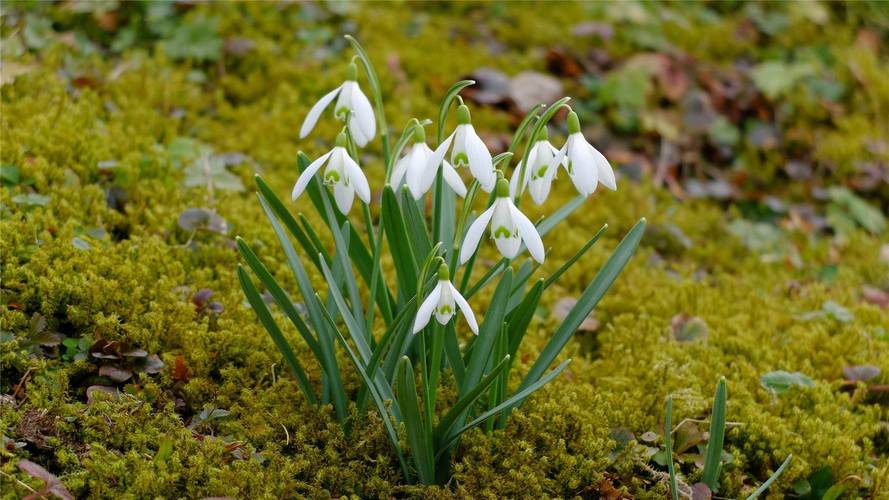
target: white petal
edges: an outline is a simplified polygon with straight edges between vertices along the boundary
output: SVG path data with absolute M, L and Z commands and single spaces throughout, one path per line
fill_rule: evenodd
M 467 189 L 464 184 L 461 178 L 452 165 L 445 160 L 442 164 L 443 179 L 454 191 L 459 197 L 465 197 L 467 193 Z
M 498 198 L 495 202 L 495 208 L 491 223 L 491 236 L 499 252 L 505 257 L 509 259 L 515 258 L 518 254 L 521 247 L 521 240 L 510 206 L 512 202 L 510 198 Z
M 333 187 L 333 193 L 336 204 L 341 213 L 348 215 L 354 199 L 355 193 L 355 189 L 352 184 L 346 185 L 346 183 L 341 181 L 334 184 Z
M 479 182 L 482 189 L 486 192 L 490 192 L 494 189 L 496 182 L 496 175 L 493 168 L 492 159 L 491 155 L 483 141 L 475 132 L 471 125 L 465 125 L 467 129 L 466 145 L 470 171 Z
M 428 323 L 434 310 L 437 306 L 440 298 L 442 286 L 440 282 L 430 293 L 421 305 L 417 312 L 417 314 L 413 328 L 413 333 L 416 334 L 425 327 Z
M 506 200 L 508 201 L 513 220 L 517 227 L 521 238 L 525 244 L 533 258 L 541 264 L 544 262 L 545 253 L 542 240 L 533 223 L 515 206 L 511 200 Z
M 366 203 L 370 203 L 370 190 L 367 178 L 359 166 L 348 154 L 343 154 L 345 174 L 348 178 L 351 185 L 355 190 L 359 198 Z
M 460 261 L 461 265 L 466 263 L 475 252 L 478 246 L 480 239 L 493 215 L 494 210 L 497 205 L 495 200 L 495 203 L 478 217 L 470 226 L 465 235 L 460 252 Z
M 604 185 L 609 189 L 616 192 L 616 182 L 613 170 L 608 161 L 596 148 L 591 145 L 589 147 L 596 164 L 598 175 L 598 182 Z
M 419 143 L 412 146 L 408 159 L 407 164 L 406 182 L 411 193 L 417 201 L 428 191 L 425 180 L 426 175 L 425 172 L 428 167 L 426 162 L 428 155 Z
M 376 129 L 375 119 L 372 107 L 368 99 L 361 90 L 357 83 L 351 86 L 352 98 L 351 102 L 353 114 L 350 118 L 350 131 L 355 139 L 357 145 L 361 147 L 365 146 L 368 142 L 374 138 Z M 357 138 L 360 134 L 361 139 Z
M 427 163 L 428 155 L 423 157 L 421 164 L 424 168 L 421 172 L 421 189 L 424 194 L 430 190 L 435 180 L 441 164 L 446 163 L 445 161 L 429 169 Z
M 449 282 L 447 281 L 439 281 L 439 287 L 441 291 L 437 306 L 434 312 L 436 319 L 440 324 L 445 325 L 448 323 L 455 313 L 455 308 L 454 299 Z M 443 307 L 447 307 L 447 311 L 442 311 Z
M 390 185 L 397 189 L 400 185 L 406 173 L 407 169 L 408 162 L 410 157 L 410 150 L 407 154 L 397 161 L 393 169 L 391 176 Z
M 449 282 L 448 282 L 455 302 L 462 312 L 470 328 L 474 334 L 478 335 L 478 325 L 475 316 L 468 303 L 456 288 Z
M 445 139 L 432 153 L 428 158 L 425 167 L 426 169 L 433 168 L 437 168 L 439 164 L 443 161 L 444 157 L 454 138 L 455 133 L 453 133 Z
M 341 85 L 319 99 L 306 116 L 300 130 L 300 139 L 304 138 L 309 134 L 316 124 L 323 110 L 330 104 L 340 91 L 342 89 L 342 85 Z
M 518 179 L 522 170 L 523 163 L 521 161 L 514 170 L 511 178 L 510 179 L 510 197 L 515 197 L 517 192 L 519 183 Z
M 567 152 L 570 168 L 569 173 L 573 183 L 580 194 L 587 196 L 595 191 L 598 180 L 597 170 L 592 156 L 588 148 L 588 144 L 584 138 L 578 133 L 568 138 L 570 142 Z
M 331 150 L 314 161 L 305 169 L 299 177 L 293 189 L 291 199 L 295 200 L 300 196 L 312 178 L 328 159 L 335 150 Z

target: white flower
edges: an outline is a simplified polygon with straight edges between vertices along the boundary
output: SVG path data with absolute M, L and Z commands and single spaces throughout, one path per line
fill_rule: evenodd
M 459 175 L 448 161 L 440 161 L 434 165 L 429 165 L 428 160 L 433 153 L 425 142 L 425 133 L 422 127 L 416 127 L 414 134 L 414 142 L 407 152 L 394 166 L 391 179 L 391 185 L 399 186 L 404 178 L 413 197 L 418 200 L 431 188 L 439 168 L 442 168 L 443 180 L 461 197 L 465 197 L 467 189 Z
M 457 115 L 458 125 L 453 133 L 444 140 L 431 155 L 427 163 L 427 168 L 436 167 L 444 158 L 447 151 L 453 142 L 451 154 L 451 164 L 457 168 L 464 166 L 468 166 L 471 173 L 478 181 L 482 189 L 487 192 L 491 192 L 495 186 L 497 178 L 493 165 L 492 157 L 487 147 L 475 131 L 471 123 L 468 107 L 459 105 Z
M 478 326 L 473 312 L 465 299 L 449 280 L 449 273 L 446 265 L 442 265 L 439 270 L 439 282 L 419 307 L 413 328 L 414 335 L 422 330 L 429 322 L 433 313 L 437 321 L 442 325 L 446 325 L 456 312 L 455 305 L 459 307 L 473 333 L 478 335 Z
M 509 184 L 504 178 L 497 182 L 497 197 L 491 207 L 480 215 L 469 228 L 464 239 L 460 254 L 460 261 L 463 265 L 475 253 L 484 230 L 490 221 L 491 235 L 498 249 L 503 256 L 509 259 L 515 258 L 523 241 L 534 259 L 542 264 L 544 260 L 544 248 L 541 238 L 534 225 L 515 205 L 509 195 Z
M 315 160 L 302 172 L 295 185 L 292 192 L 292 199 L 296 200 L 303 192 L 312 178 L 323 165 L 328 163 L 323 175 L 324 184 L 332 187 L 335 201 L 338 208 L 343 214 L 348 214 L 354 199 L 355 194 L 366 203 L 370 203 L 370 191 L 367 179 L 358 165 L 349 155 L 345 148 L 346 142 L 345 132 L 341 132 L 337 137 L 336 145 L 332 150 Z
M 568 126 L 569 136 L 566 143 L 556 156 L 550 165 L 555 166 L 565 158 L 568 160 L 564 164 L 567 171 L 578 192 L 583 196 L 587 196 L 595 191 L 599 182 L 611 190 L 616 190 L 616 183 L 614 173 L 607 159 L 587 141 L 581 132 L 577 115 L 572 111 L 568 116 Z
M 353 62 L 348 66 L 346 81 L 341 85 L 322 97 L 309 111 L 300 129 L 300 139 L 304 138 L 312 131 L 325 108 L 336 98 L 335 115 L 338 119 L 348 123 L 350 133 L 357 146 L 363 147 L 374 138 L 376 130 L 376 124 L 373 110 L 369 100 L 361 90 L 357 82 L 357 68 Z
M 521 191 L 528 188 L 532 198 L 537 205 L 543 204 L 549 194 L 552 182 L 557 172 L 558 162 L 553 161 L 559 152 L 548 140 L 545 127 L 543 128 L 540 135 L 528 154 L 528 166 L 523 168 L 524 162 L 520 162 L 516 168 L 510 181 L 510 194 L 514 199 L 519 191 L 519 176 L 524 172 Z

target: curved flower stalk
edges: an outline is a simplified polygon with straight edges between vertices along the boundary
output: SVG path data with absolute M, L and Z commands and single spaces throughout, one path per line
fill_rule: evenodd
M 492 157 L 487 147 L 475 131 L 471 123 L 471 117 L 468 107 L 462 104 L 458 107 L 457 116 L 458 125 L 453 133 L 449 136 L 434 150 L 427 163 L 427 169 L 434 170 L 443 160 L 448 149 L 451 148 L 451 164 L 456 168 L 467 166 L 474 177 L 479 183 L 481 188 L 486 192 L 490 192 L 494 189 L 497 179 L 493 164 Z
M 442 264 L 438 270 L 439 282 L 419 307 L 412 331 L 415 334 L 422 330 L 429 322 L 433 314 L 440 325 L 446 325 L 456 312 L 455 305 L 459 307 L 473 333 L 478 335 L 478 326 L 473 312 L 465 299 L 449 280 L 449 271 L 446 265 Z
M 534 202 L 538 205 L 543 204 L 549 194 L 552 182 L 557 174 L 558 163 L 567 164 L 563 154 L 559 161 L 554 161 L 559 154 L 559 150 L 549 143 L 547 129 L 543 127 L 528 156 L 528 167 L 521 162 L 516 168 L 510 181 L 510 196 L 515 198 L 519 190 L 519 176 L 524 172 L 523 179 L 521 183 L 521 191 L 528 189 Z
M 338 208 L 344 215 L 349 213 L 356 192 L 360 199 L 366 203 L 370 203 L 370 188 L 366 177 L 360 167 L 349 155 L 346 149 L 347 139 L 345 132 L 341 132 L 337 137 L 335 146 L 332 150 L 315 160 L 302 172 L 295 185 L 292 192 L 292 200 L 296 200 L 303 192 L 312 178 L 323 165 L 327 164 L 323 177 L 324 184 L 332 187 L 334 198 Z
M 468 229 L 460 253 L 460 264 L 466 263 L 475 252 L 484 231 L 490 221 L 491 235 L 499 251 L 505 258 L 512 259 L 518 255 L 521 244 L 524 242 L 532 257 L 541 264 L 544 262 L 544 247 L 541 238 L 534 225 L 515 205 L 509 193 L 509 183 L 504 179 L 497 180 L 496 193 L 497 197 L 491 207 L 481 214 Z
M 413 136 L 414 142 L 405 155 L 395 163 L 390 184 L 397 187 L 404 180 L 414 198 L 418 200 L 430 189 L 435 179 L 439 166 L 442 170 L 443 180 L 461 197 L 465 197 L 467 190 L 460 176 L 449 162 L 444 160 L 435 165 L 430 165 L 428 161 L 433 152 L 425 142 L 425 130 L 421 127 L 416 127 Z
M 570 111 L 567 121 L 569 136 L 565 144 L 550 164 L 554 167 L 566 158 L 564 166 L 577 190 L 582 196 L 587 196 L 595 191 L 598 184 L 602 184 L 609 189 L 616 190 L 616 183 L 614 173 L 607 159 L 595 148 L 589 144 L 581 132 L 578 118 L 576 112 Z
M 335 116 L 348 125 L 352 138 L 359 147 L 363 147 L 376 135 L 376 125 L 374 113 L 370 102 L 357 83 L 357 67 L 354 63 L 350 63 L 347 68 L 347 74 L 345 82 L 319 99 L 306 116 L 300 130 L 300 139 L 304 138 L 312 131 L 325 108 L 336 98 L 336 103 L 334 109 Z

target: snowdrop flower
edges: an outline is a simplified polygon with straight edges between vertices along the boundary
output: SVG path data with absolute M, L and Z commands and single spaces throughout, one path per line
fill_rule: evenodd
M 422 330 L 429 322 L 433 313 L 437 321 L 442 325 L 446 325 L 456 312 L 455 305 L 459 307 L 473 333 L 478 335 L 478 326 L 473 312 L 465 299 L 449 280 L 449 271 L 447 266 L 442 264 L 439 269 L 439 282 L 423 302 L 418 310 L 413 329 L 414 335 Z
M 559 152 L 549 141 L 546 127 L 542 127 L 537 139 L 528 155 L 528 165 L 523 167 L 523 161 L 517 166 L 510 181 L 510 194 L 514 199 L 519 191 L 519 177 L 524 170 L 521 192 L 528 187 L 532 198 L 537 205 L 543 204 L 549 194 L 552 182 L 557 172 L 557 162 L 553 161 Z M 562 159 L 560 163 L 566 163 Z
M 447 151 L 453 143 L 451 150 L 451 164 L 456 168 L 467 166 L 472 174 L 478 181 L 482 189 L 487 192 L 491 192 L 495 186 L 497 178 L 493 165 L 492 157 L 485 144 L 477 134 L 472 126 L 470 114 L 468 107 L 461 104 L 458 108 L 457 115 L 458 125 L 453 133 L 440 144 L 430 157 L 427 163 L 427 169 L 436 167 L 444 158 Z
M 418 200 L 430 189 L 435 179 L 440 165 L 444 181 L 461 197 L 465 197 L 467 189 L 459 175 L 448 161 L 440 161 L 431 167 L 427 160 L 434 153 L 425 142 L 425 130 L 421 127 L 416 127 L 413 136 L 414 143 L 407 152 L 394 166 L 390 185 L 399 186 L 404 179 L 413 197 Z
M 555 166 L 565 158 L 567 158 L 566 169 L 578 192 L 583 196 L 587 196 L 595 191 L 599 182 L 611 190 L 616 190 L 616 183 L 614 173 L 607 159 L 587 141 L 581 132 L 578 118 L 575 112 L 570 111 L 567 121 L 569 136 L 566 143 L 556 156 L 550 165 Z
M 509 194 L 509 183 L 504 179 L 498 179 L 496 189 L 496 198 L 492 206 L 480 215 L 468 229 L 460 253 L 460 264 L 466 263 L 476 250 L 483 232 L 490 222 L 491 234 L 500 253 L 508 259 L 513 259 L 518 254 L 522 241 L 526 245 L 532 257 L 541 264 L 544 262 L 544 248 L 541 238 L 534 225 L 515 205 Z
M 292 200 L 296 200 L 303 192 L 317 171 L 326 163 L 327 165 L 323 175 L 324 184 L 332 187 L 334 198 L 338 209 L 344 214 L 348 214 L 354 199 L 355 194 L 366 203 L 370 203 L 370 191 L 368 182 L 364 174 L 356 162 L 351 158 L 346 150 L 347 138 L 345 132 L 341 132 L 337 137 L 335 147 L 330 151 L 312 162 L 300 175 L 292 191 Z
M 347 122 L 352 138 L 359 147 L 363 147 L 374 138 L 376 130 L 376 124 L 373 110 L 369 100 L 357 85 L 357 66 L 351 62 L 347 68 L 346 81 L 341 85 L 322 97 L 309 111 L 300 129 L 300 139 L 304 138 L 312 131 L 325 108 L 336 98 L 336 102 L 334 110 L 335 116 L 342 121 Z

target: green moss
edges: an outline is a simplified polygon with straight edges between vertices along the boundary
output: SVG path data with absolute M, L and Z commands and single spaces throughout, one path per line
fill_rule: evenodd
M 453 481 L 445 488 L 405 485 L 378 417 L 353 413 L 351 435 L 345 435 L 330 409 L 313 410 L 301 397 L 275 347 L 244 302 L 233 272 L 239 259 L 230 238 L 238 233 L 260 254 L 275 277 L 291 291 L 296 286 L 250 188 L 244 193 L 183 187 L 184 172 L 167 147 L 177 137 L 194 137 L 220 152 L 240 151 L 251 159 L 229 169 L 249 187 L 257 170 L 280 195 L 288 192 L 296 177 L 295 156 L 300 148 L 311 156 L 324 152 L 339 125 L 324 118 L 308 140 L 298 141 L 296 130 L 311 102 L 339 83 L 345 52 L 330 40 L 326 57 L 315 58 L 317 46 L 293 37 L 319 25 L 295 8 L 200 5 L 185 17 L 216 16 L 222 35 L 236 34 L 255 41 L 251 54 L 212 65 L 174 63 L 160 53 L 135 49 L 119 60 L 92 56 L 76 59 L 95 76 L 87 87 L 73 86 L 70 49 L 60 45 L 20 59 L 34 68 L 2 87 L 2 163 L 14 165 L 34 184 L 2 188 L 2 333 L 2 393 L 11 394 L 23 379 L 18 406 L 3 406 L 0 423 L 4 437 L 25 440 L 34 410 L 52 416 L 57 425 L 44 444 L 3 451 L 3 497 L 27 493 L 13 478 L 40 487 L 15 467 L 16 458 L 29 457 L 47 467 L 78 497 L 334 497 L 591 497 L 610 484 L 641 498 L 662 498 L 667 492 L 661 468 L 649 460 L 640 436 L 649 430 L 662 435 L 664 397 L 674 394 L 675 420 L 708 419 L 714 383 L 723 374 L 729 383 L 728 420 L 738 423 L 726 435 L 726 449 L 735 459 L 724 467 L 722 496 L 740 496 L 765 479 L 792 452 L 795 460 L 772 490 L 776 497 L 819 468 L 829 466 L 837 478 L 856 477 L 854 495 L 878 495 L 889 482 L 886 406 L 863 391 L 841 392 L 842 367 L 869 363 L 889 374 L 884 311 L 859 299 L 862 284 L 889 285 L 879 239 L 859 232 L 842 239 L 814 238 L 796 229 L 781 230 L 785 245 L 800 261 L 765 262 L 726 230 L 726 221 L 740 216 L 709 202 L 677 203 L 669 194 L 623 179 L 617 192 L 599 192 L 546 243 L 554 248 L 539 275 L 551 273 L 603 223 L 611 225 L 605 237 L 547 293 L 519 355 L 512 377 L 521 376 L 558 323 L 550 312 L 558 299 L 579 294 L 635 220 L 648 216 L 653 232 L 595 313 L 602 326 L 566 349 L 574 361 L 564 375 L 527 402 L 503 431 L 469 433 L 455 456 Z M 467 4 L 433 10 L 413 32 L 398 9 L 358 7 L 344 15 L 331 14 L 322 26 L 354 30 L 380 66 L 394 67 L 383 79 L 390 125 L 396 131 L 411 117 L 435 117 L 439 96 L 451 82 L 482 65 L 513 72 L 546 64 L 534 47 L 556 40 L 576 51 L 587 46 L 564 31 L 578 19 L 600 14 L 602 7 L 566 3 L 548 18 L 491 5 L 493 35 L 511 49 L 502 55 L 479 49 L 485 37 L 462 30 L 440 57 L 442 34 L 485 12 Z M 790 98 L 800 113 L 797 141 L 843 176 L 862 158 L 867 134 L 880 135 L 887 98 L 879 57 L 854 57 L 856 75 L 873 83 L 852 107 L 867 110 L 823 128 L 806 126 L 821 114 Z M 166 366 L 158 375 L 140 374 L 121 386 L 127 394 L 117 401 L 86 402 L 86 387 L 99 382 L 97 358 L 75 361 L 35 355 L 32 318 L 45 317 L 47 330 L 67 337 L 119 341 L 160 355 Z M 734 24 L 700 22 L 689 36 L 668 22 L 662 34 L 694 54 L 713 62 L 748 50 L 730 36 Z M 212 208 L 230 224 L 229 234 L 191 233 L 177 226 L 179 214 L 189 207 Z M 759 377 L 773 370 L 801 371 L 815 380 L 815 388 L 774 396 L 760 386 Z M 672 338 L 671 321 L 680 312 L 700 317 L 709 328 L 706 340 L 682 344 Z M 769 183 L 783 158 L 748 151 L 755 182 Z M 511 127 L 500 111 L 474 106 L 472 119 L 478 130 L 505 131 Z M 551 212 L 573 194 L 569 181 L 561 176 L 544 207 L 526 207 L 532 219 Z M 830 299 L 854 314 L 853 322 L 800 318 Z M 197 312 L 190 298 L 200 288 L 210 288 L 225 310 L 218 315 Z M 372 186 L 382 181 L 377 143 L 361 157 Z M 27 191 L 49 196 L 49 204 L 25 209 L 9 200 Z M 225 409 L 231 415 L 187 429 L 191 417 L 207 408 Z M 622 32 L 609 50 L 617 57 L 637 51 Z M 613 430 L 631 431 L 639 443 L 620 449 Z M 308 349 L 293 331 L 286 332 L 301 359 L 310 359 Z M 820 280 L 816 271 L 829 264 L 839 270 L 831 283 Z M 322 227 L 304 199 L 291 206 Z M 691 462 L 679 466 L 689 483 L 701 474 Z M 680 230 L 691 246 L 669 241 L 670 227 Z M 811 33 L 802 31 L 774 42 L 788 46 Z M 482 312 L 493 290 L 486 288 L 475 297 Z M 306 363 L 309 379 L 319 384 L 319 367 Z M 360 381 L 350 373 L 346 390 L 356 392 Z M 106 202 L 124 193 L 120 210 Z M 203 72 L 207 83 L 196 83 L 192 69 Z M 89 237 L 92 228 L 103 228 L 107 237 Z M 86 239 L 89 249 L 78 249 L 73 238 Z M 495 257 L 486 247 L 479 261 Z

